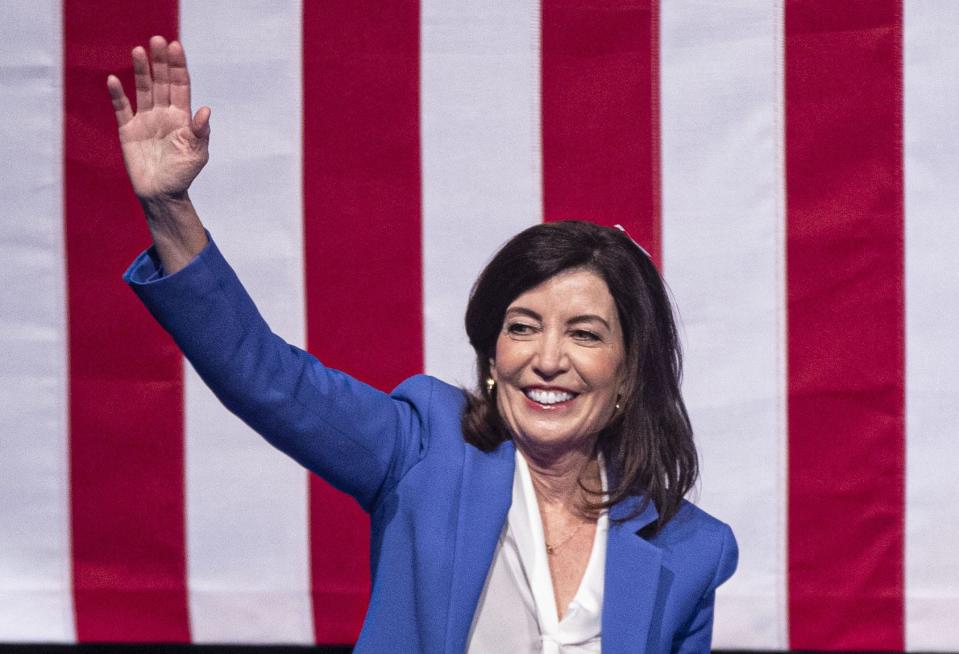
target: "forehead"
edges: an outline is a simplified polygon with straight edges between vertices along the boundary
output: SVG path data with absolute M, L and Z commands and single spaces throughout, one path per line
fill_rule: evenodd
M 618 320 L 614 300 L 604 279 L 592 269 L 576 268 L 561 272 L 521 294 L 510 304 L 508 310 L 521 307 L 534 310 L 538 313 L 546 312 L 571 316 L 595 314 L 611 323 Z

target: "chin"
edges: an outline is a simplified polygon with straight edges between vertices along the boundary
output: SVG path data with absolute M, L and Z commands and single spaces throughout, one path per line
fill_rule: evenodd
M 537 429 L 533 428 L 526 430 L 519 429 L 514 431 L 514 440 L 533 448 L 540 449 L 554 449 L 558 451 L 563 451 L 577 449 L 591 449 L 597 438 L 597 433 L 568 432 Z

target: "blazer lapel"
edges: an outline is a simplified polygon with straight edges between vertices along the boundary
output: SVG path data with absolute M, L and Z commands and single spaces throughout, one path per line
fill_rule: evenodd
M 492 452 L 483 452 L 471 446 L 466 446 L 461 491 L 450 597 L 450 610 L 447 623 L 445 652 L 462 652 L 466 650 L 468 634 L 484 583 L 511 504 L 513 479 L 515 465 L 513 441 L 505 441 Z
M 613 506 L 610 510 L 610 523 L 608 535 L 602 622 L 602 647 L 605 654 L 645 652 L 649 637 L 651 621 L 656 609 L 661 569 L 662 551 L 637 534 L 639 530 L 655 521 L 658 515 L 651 502 L 641 514 L 623 522 L 616 521 L 631 512 L 639 503 L 639 498 L 630 498 Z

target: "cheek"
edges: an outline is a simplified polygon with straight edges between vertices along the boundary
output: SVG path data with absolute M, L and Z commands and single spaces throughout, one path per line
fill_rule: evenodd
M 615 353 L 604 352 L 587 357 L 580 361 L 578 368 L 585 380 L 598 390 L 609 388 L 618 388 L 621 384 L 623 376 L 621 357 Z
M 495 381 L 500 382 L 515 376 L 521 368 L 523 359 L 521 350 L 516 343 L 502 336 L 497 340 L 495 357 L 490 360 L 490 367 L 491 375 Z

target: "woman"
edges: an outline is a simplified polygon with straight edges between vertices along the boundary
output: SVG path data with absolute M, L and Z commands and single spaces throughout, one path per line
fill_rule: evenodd
M 467 330 L 476 353 L 481 391 L 470 395 L 427 376 L 411 377 L 388 396 L 320 363 L 272 334 L 204 229 L 188 198 L 187 189 L 207 159 L 210 109 L 191 114 L 189 80 L 182 46 L 153 36 L 149 56 L 141 47 L 133 50 L 138 106 L 135 115 L 116 77 L 108 77 L 127 171 L 147 217 L 154 243 L 127 271 L 126 279 L 225 405 L 278 447 L 355 498 L 371 516 L 372 596 L 356 651 L 491 652 L 708 652 L 715 590 L 735 569 L 737 550 L 730 528 L 682 500 L 697 476 L 690 426 L 678 390 L 680 362 L 670 308 L 661 281 L 647 256 L 622 233 L 582 222 L 535 226 L 514 238 L 497 254 L 478 279 L 467 310 Z

